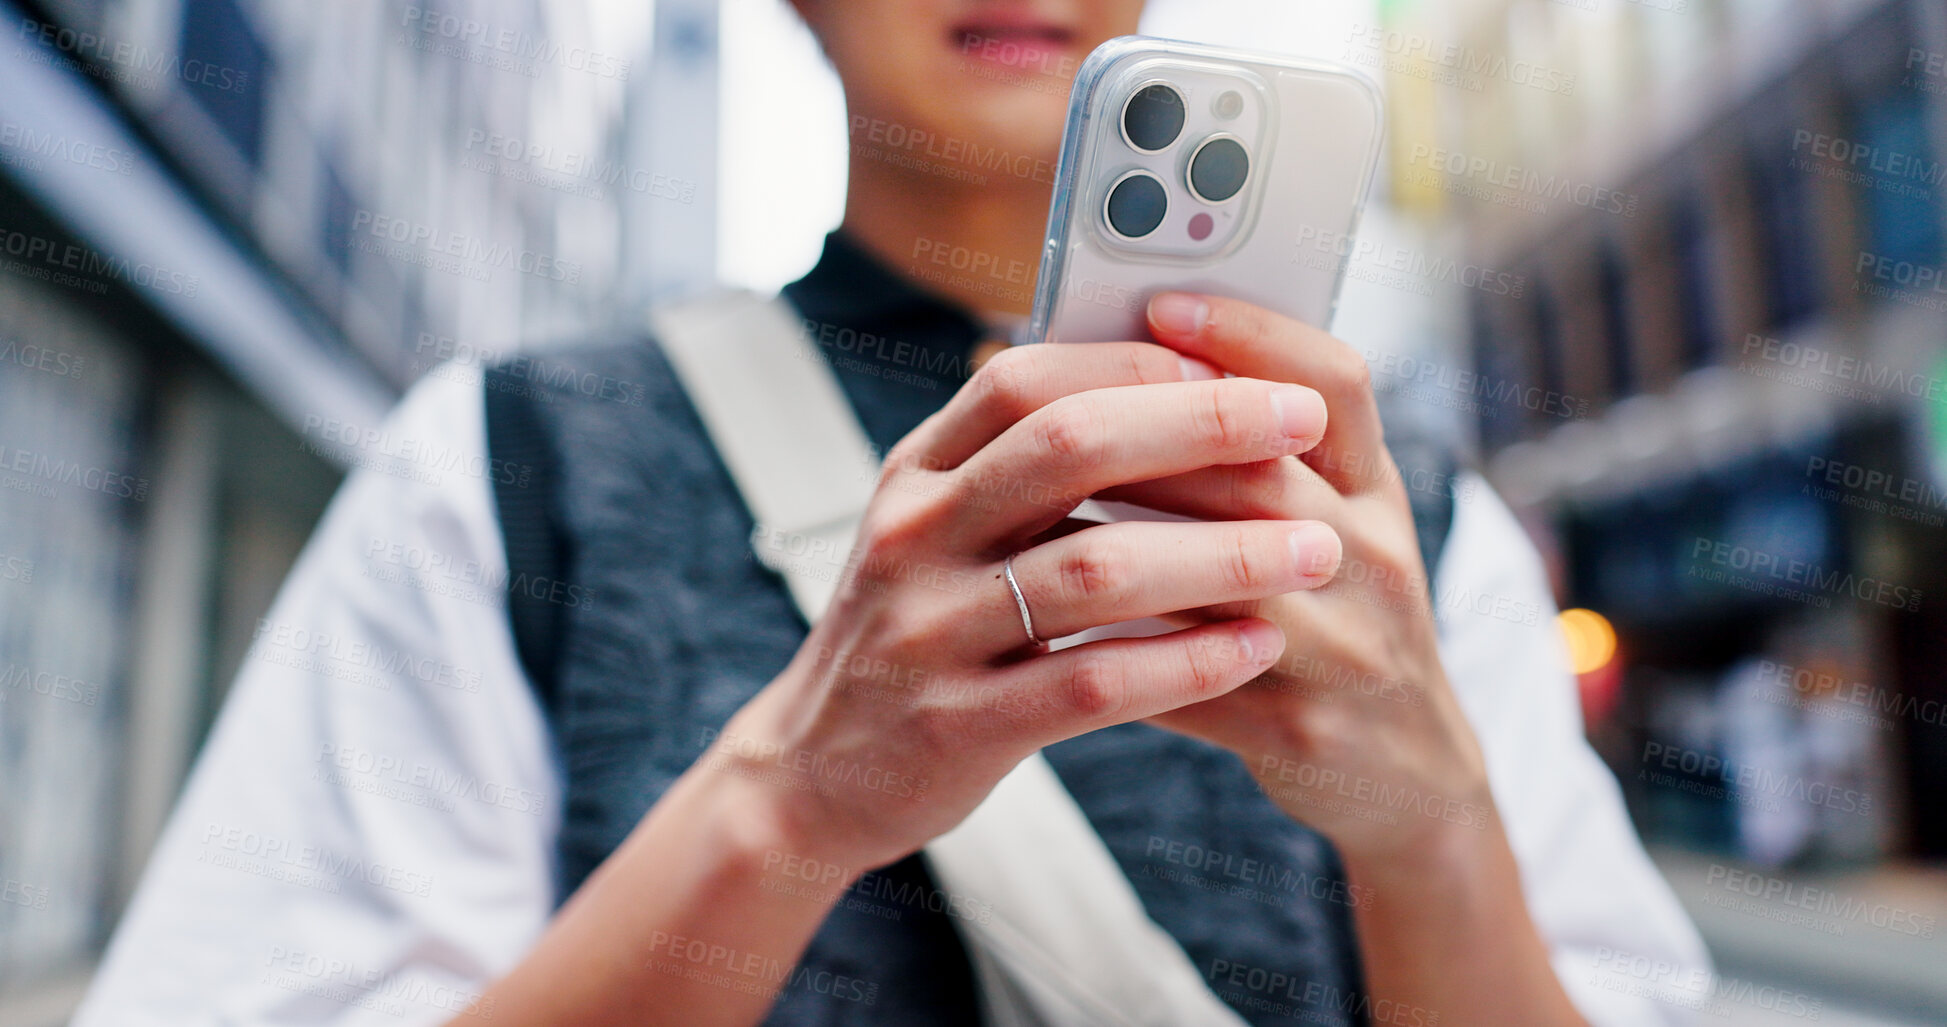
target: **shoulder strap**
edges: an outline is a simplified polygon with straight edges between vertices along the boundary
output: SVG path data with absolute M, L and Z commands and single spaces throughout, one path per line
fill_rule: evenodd
M 1244 1021 L 1210 991 L 1182 948 L 1146 914 L 1131 884 L 1046 760 L 1036 753 L 1011 772 L 963 824 L 926 847 L 928 861 L 947 892 L 980 897 L 994 910 L 988 922 L 957 920 L 982 989 L 987 1019 L 998 1027 L 1084 1023 L 1144 1027 L 1186 1024 L 1243 1027 Z M 759 558 L 786 578 L 807 622 L 814 624 L 828 603 L 876 481 L 877 460 L 830 368 L 801 336 L 784 302 L 736 293 L 662 309 L 652 318 L 658 338 L 757 521 L 753 544 Z

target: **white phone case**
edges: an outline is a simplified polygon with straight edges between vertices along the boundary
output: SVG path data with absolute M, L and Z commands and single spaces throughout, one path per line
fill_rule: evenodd
M 1139 36 L 1127 36 L 1105 42 L 1083 63 L 1073 90 L 1028 341 L 1082 342 L 1148 339 L 1145 305 L 1156 291 L 1178 289 L 1236 297 L 1322 328 L 1330 327 L 1352 238 L 1372 179 L 1383 132 L 1383 103 L 1376 87 L 1358 72 L 1331 64 Z M 1123 127 L 1124 107 L 1136 93 L 1154 84 L 1167 85 L 1181 96 L 1182 129 L 1172 144 L 1153 152 L 1138 149 Z M 1105 206 L 1112 188 L 1126 176 L 1151 174 L 1167 188 L 1168 210 L 1152 233 L 1133 240 L 1110 228 Z M 1190 162 L 1202 142 L 1225 135 L 1240 142 L 1250 159 L 1242 190 L 1224 202 L 1212 203 L 1190 187 Z

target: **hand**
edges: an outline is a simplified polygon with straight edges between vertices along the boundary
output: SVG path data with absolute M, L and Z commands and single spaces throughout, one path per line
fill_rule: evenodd
M 1289 814 L 1331 838 L 1351 866 L 1370 871 L 1447 856 L 1489 827 L 1499 831 L 1479 746 L 1447 682 L 1438 654 L 1429 583 L 1400 474 L 1388 453 L 1365 362 L 1352 348 L 1318 330 L 1237 300 L 1165 293 L 1151 303 L 1150 324 L 1158 342 L 1235 374 L 1310 385 L 1323 396 L 1330 412 L 1324 439 L 1301 455 L 1198 469 L 1167 479 L 1113 488 L 1103 496 L 1212 520 L 1312 519 L 1332 526 L 1344 544 L 1344 563 L 1328 588 L 1206 608 L 1196 618 L 1262 617 L 1279 626 L 1288 641 L 1279 663 L 1244 689 L 1156 716 L 1154 722 L 1215 742 L 1241 755 L 1267 794 Z
M 1299 456 L 1195 470 L 1167 479 L 1109 489 L 1104 496 L 1204 518 L 1306 518 L 1330 524 L 1343 540 L 1343 564 L 1328 588 L 1212 607 L 1184 621 L 1260 616 L 1279 626 L 1288 642 L 1276 666 L 1242 689 L 1151 717 L 1154 722 L 1215 742 L 1240 754 L 1270 798 L 1336 843 L 1350 879 L 1375 898 L 1355 912 L 1369 995 L 1417 1022 L 1583 1024 L 1549 963 L 1549 951 L 1526 908 L 1518 867 L 1493 802 L 1480 747 L 1449 686 L 1438 655 L 1428 580 L 1400 475 L 1387 450 L 1365 363 L 1351 348 L 1322 332 L 1235 300 L 1174 294 L 1156 297 L 1149 312 L 1156 340 L 1233 374 L 1312 385 L 1329 405 L 1328 430 L 1320 443 Z
M 1103 640 L 1047 654 L 1031 646 L 1002 566 L 1009 555 L 1041 639 L 1174 611 L 1251 603 L 1324 584 L 1338 561 L 1339 540 L 1321 524 L 1286 519 L 1075 526 L 1062 521 L 1081 499 L 1105 489 L 1227 465 L 1251 465 L 1309 450 L 1326 432 L 1324 400 L 1309 387 L 1245 379 L 1218 379 L 1160 346 L 1130 343 L 1083 347 L 1027 347 L 996 356 L 953 400 L 891 451 L 838 594 L 787 669 L 732 719 L 697 767 L 769 784 L 767 808 L 799 851 L 862 871 L 908 854 L 960 822 L 1023 757 L 1062 738 L 1214 698 L 1263 673 L 1284 649 L 1280 630 L 1255 616 L 1213 617 L 1160 638 Z

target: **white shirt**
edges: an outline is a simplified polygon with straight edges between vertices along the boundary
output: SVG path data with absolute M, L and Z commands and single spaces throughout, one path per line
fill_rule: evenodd
M 358 468 L 332 503 L 270 611 L 74 1023 L 80 1027 L 225 1024 L 437 1024 L 459 1013 L 524 956 L 552 915 L 552 862 L 562 788 L 546 724 L 517 658 L 501 587 L 509 572 L 485 465 L 484 395 L 479 371 L 449 364 L 418 384 L 378 432 L 364 433 Z M 1689 1023 L 1694 994 L 1674 985 L 1709 974 L 1704 946 L 1629 825 L 1615 780 L 1584 740 L 1576 694 L 1540 561 L 1512 515 L 1480 478 L 1463 477 L 1453 527 L 1437 576 L 1443 665 L 1485 753 L 1490 783 L 1520 867 L 1528 906 L 1574 1003 L 1596 1025 Z

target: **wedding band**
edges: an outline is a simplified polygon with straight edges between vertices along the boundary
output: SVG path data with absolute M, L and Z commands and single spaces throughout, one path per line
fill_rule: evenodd
M 1016 553 L 1008 556 L 1004 562 L 1004 571 L 1006 579 L 1017 605 L 1029 643 L 1037 647 L 1045 647 L 1047 643 L 1036 634 L 1028 604 L 1015 576 L 1012 566 L 1012 562 Z

